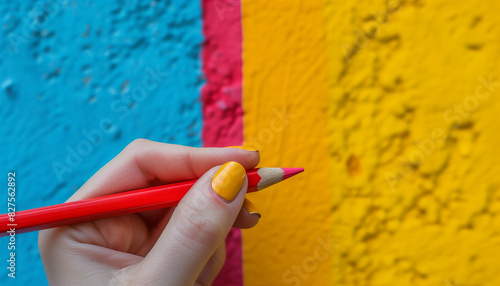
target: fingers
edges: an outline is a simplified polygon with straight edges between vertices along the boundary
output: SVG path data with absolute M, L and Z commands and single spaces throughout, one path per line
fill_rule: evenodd
M 173 213 L 168 224 L 160 237 L 152 249 L 141 263 L 145 281 L 152 284 L 161 282 L 173 285 L 192 285 L 204 267 L 220 245 L 224 245 L 224 241 L 241 209 L 248 184 L 244 168 L 239 163 L 231 162 L 220 167 L 213 168 L 201 177 L 181 201 Z M 168 275 L 163 269 L 169 269 L 169 273 L 176 273 L 176 275 Z
M 197 148 L 161 143 L 138 138 L 130 144 L 118 155 L 100 170 L 71 197 L 69 201 L 84 199 L 124 191 L 148 187 L 154 185 L 198 178 L 211 168 L 229 161 L 235 161 L 239 163 L 246 169 L 251 169 L 258 165 L 260 157 L 258 152 L 244 150 L 233 148 Z
M 254 227 L 259 221 L 261 216 L 256 207 L 251 201 L 246 198 L 244 199 L 243 205 L 233 226 L 234 227 L 242 229 L 245 229 Z
M 205 285 L 212 285 L 212 283 L 215 279 L 222 268 L 224 264 L 226 256 L 225 244 L 222 244 L 215 252 L 211 257 L 205 266 L 196 280 L 195 286 L 200 285 L 200 286 Z

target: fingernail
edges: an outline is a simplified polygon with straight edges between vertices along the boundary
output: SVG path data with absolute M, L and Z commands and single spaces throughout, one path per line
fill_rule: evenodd
M 231 202 L 236 196 L 242 187 L 245 181 L 246 175 L 245 169 L 242 165 L 236 162 L 231 161 L 222 165 L 214 176 L 212 180 L 212 186 L 213 190 L 223 198 Z
M 261 218 L 261 214 L 259 212 L 257 208 L 251 201 L 246 198 L 245 199 L 243 203 L 243 206 L 242 206 L 248 213 L 252 215 L 254 214 L 258 215 L 259 218 Z
M 229 146 L 224 148 L 231 148 L 240 149 L 248 151 L 258 152 L 258 150 L 253 148 L 241 146 Z

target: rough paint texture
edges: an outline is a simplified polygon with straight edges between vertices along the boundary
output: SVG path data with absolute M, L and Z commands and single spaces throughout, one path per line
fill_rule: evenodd
M 245 281 L 249 285 L 499 285 L 498 269 L 500 246 L 500 183 L 498 115 L 500 111 L 500 32 L 499 3 L 494 1 L 269 1 L 243 1 L 244 69 L 243 107 L 246 143 L 264 146 L 262 165 L 298 166 L 307 168 L 303 175 L 273 189 L 252 196 L 263 216 L 257 228 L 243 232 Z M 271 133 L 275 108 L 288 110 L 293 116 L 283 130 Z M 331 254 L 327 256 L 316 255 L 315 248 L 324 244 L 328 232 L 331 236 Z
M 239 0 L 203 0 L 203 32 L 205 37 L 202 56 L 203 60 L 203 70 L 207 80 L 202 90 L 203 116 L 203 131 L 202 135 L 204 147 L 212 147 L 237 146 L 242 144 L 243 140 L 242 128 L 243 130 L 241 99 L 242 62 L 241 57 L 241 5 Z M 242 285 L 243 280 L 241 255 L 242 253 L 241 230 L 233 228 L 226 239 L 226 260 L 223 268 L 213 285 Z
M 325 48 L 321 6 L 303 1 L 302 6 L 288 1 L 243 1 L 243 76 L 244 137 L 245 144 L 261 150 L 261 166 L 304 167 L 306 172 L 261 192 L 247 195 L 261 211 L 263 217 L 255 228 L 243 231 L 243 248 L 245 285 L 282 285 L 286 283 L 305 283 L 304 285 L 327 285 L 331 269 L 328 254 L 324 249 L 315 250 L 323 244 L 329 244 L 332 226 L 332 189 L 330 181 L 332 172 L 329 145 L 327 109 L 328 105 Z M 327 256 L 320 264 L 311 265 L 313 274 L 304 273 L 305 281 L 293 273 L 296 266 L 311 263 L 316 253 L 322 257 Z
M 202 90 L 203 112 L 204 119 L 203 138 L 204 145 L 212 147 L 217 146 L 223 147 L 232 144 L 238 145 L 242 143 L 242 132 L 241 83 L 242 78 L 241 65 L 241 44 L 242 46 L 240 0 L 204 0 L 203 4 L 205 41 L 203 47 L 203 69 L 208 81 Z
M 135 138 L 141 137 L 159 141 L 196 146 L 201 146 L 201 131 L 202 119 L 199 93 L 203 80 L 199 58 L 202 40 L 201 13 L 200 3 L 195 1 L 3 1 L 0 5 L 0 134 L 0 175 L 5 183 L 8 170 L 16 170 L 18 182 L 16 200 L 18 210 L 63 202 L 95 172 Z M 8 278 L 4 262 L 0 268 L 0 285 L 45 285 L 46 281 L 37 246 L 37 233 L 17 235 L 17 276 L 15 280 Z M 0 250 L 2 261 L 7 253 L 7 238 L 1 238 Z M 2 200 L 6 198 L 6 185 L 2 184 Z M 61 168 L 58 176 L 53 166 Z M 0 211 L 6 212 L 6 204 Z

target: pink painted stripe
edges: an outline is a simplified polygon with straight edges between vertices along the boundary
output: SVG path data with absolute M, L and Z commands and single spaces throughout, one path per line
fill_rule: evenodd
M 206 79 L 206 83 L 202 90 L 203 122 L 202 138 L 204 146 L 209 147 L 239 145 L 243 144 L 243 123 L 242 119 L 243 113 L 241 104 L 242 96 L 242 41 L 241 18 L 241 5 L 240 0 L 202 0 L 204 42 L 202 51 L 203 69 Z M 224 267 L 212 285 L 233 285 L 238 286 L 243 285 L 242 262 L 242 250 L 241 231 L 233 228 L 226 240 L 226 261 Z

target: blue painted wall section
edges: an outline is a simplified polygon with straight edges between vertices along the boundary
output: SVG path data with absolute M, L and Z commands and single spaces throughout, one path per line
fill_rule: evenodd
M 44 1 L 2 1 L 0 7 L 0 168 L 1 213 L 7 212 L 7 173 L 11 170 L 17 171 L 16 208 L 20 210 L 63 202 L 94 173 L 134 139 L 140 137 L 165 142 L 195 146 L 201 146 L 200 132 L 202 124 L 201 105 L 199 99 L 199 91 L 203 82 L 200 58 L 200 49 L 202 42 L 200 1 L 78 1 L 48 0 Z M 31 282 L 41 285 L 47 283 L 38 251 L 36 233 L 16 235 L 16 280 L 7 277 L 8 238 L 0 238 L 0 285 L 27 285 Z

